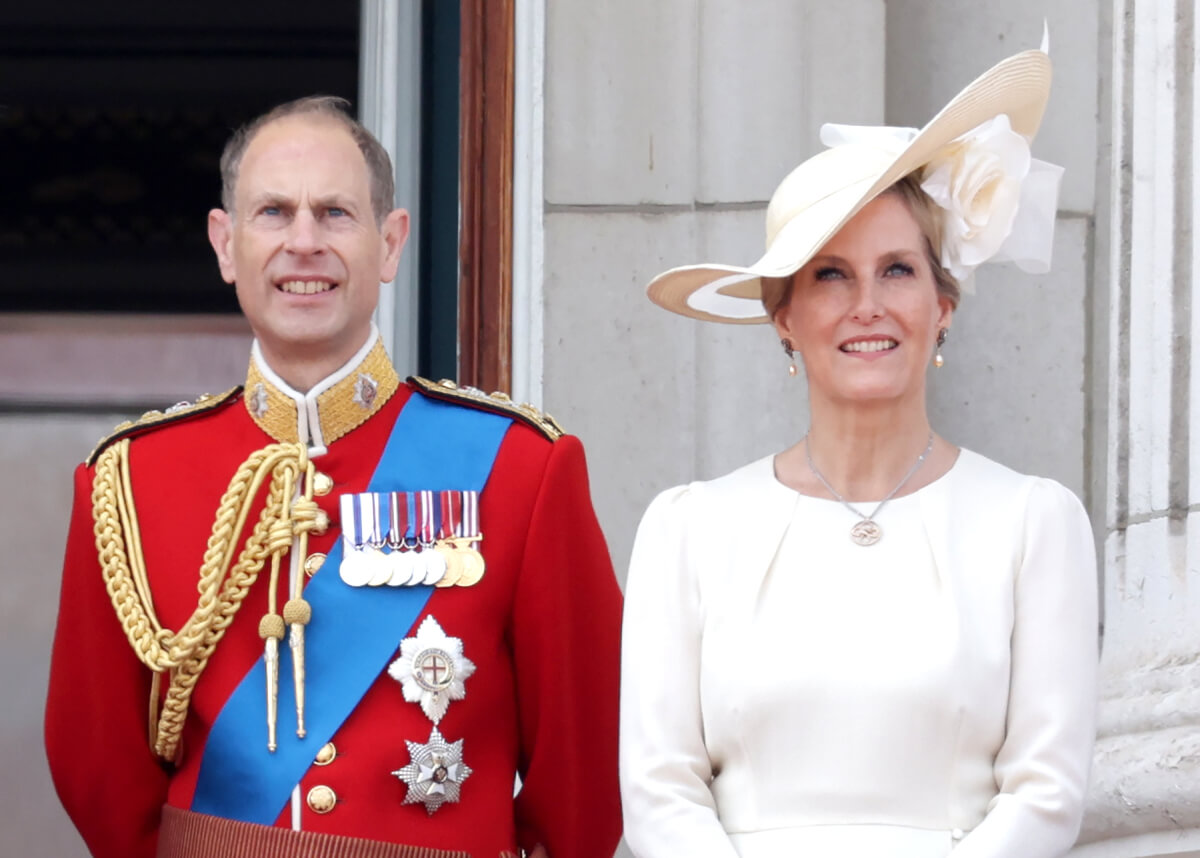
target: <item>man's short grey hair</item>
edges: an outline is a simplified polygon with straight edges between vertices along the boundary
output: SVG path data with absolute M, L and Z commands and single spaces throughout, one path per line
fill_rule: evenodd
M 220 168 L 222 183 L 222 205 L 227 212 L 234 213 L 235 189 L 241 162 L 252 139 L 268 124 L 288 117 L 310 115 L 327 118 L 341 124 L 353 138 L 364 158 L 368 171 L 372 209 L 377 223 L 381 223 L 394 207 L 394 180 L 391 161 L 386 151 L 376 138 L 349 113 L 350 103 L 342 97 L 317 95 L 297 99 L 278 106 L 238 128 L 227 142 L 220 160 Z

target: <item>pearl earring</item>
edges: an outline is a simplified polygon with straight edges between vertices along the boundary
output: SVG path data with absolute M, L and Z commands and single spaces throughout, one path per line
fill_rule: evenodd
M 787 371 L 790 377 L 796 377 L 798 370 L 794 358 L 794 349 L 789 339 L 782 339 L 781 344 L 787 356 L 791 361 Z
M 948 328 L 940 328 L 936 340 L 936 350 L 933 362 L 936 369 L 943 367 L 945 362 L 941 352 L 941 347 L 945 344 L 948 334 Z

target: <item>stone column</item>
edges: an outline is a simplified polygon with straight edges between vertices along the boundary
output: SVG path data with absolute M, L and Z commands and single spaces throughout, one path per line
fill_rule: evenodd
M 1107 234 L 1110 301 L 1107 488 L 1104 551 L 1105 618 L 1099 734 L 1084 830 L 1074 856 L 1082 858 L 1150 858 L 1154 856 L 1200 856 L 1200 420 L 1193 431 L 1200 371 L 1192 344 L 1200 319 L 1193 299 L 1198 257 L 1194 248 L 1197 204 L 1196 13 L 1194 0 L 1114 0 L 1113 22 L 1111 227 Z

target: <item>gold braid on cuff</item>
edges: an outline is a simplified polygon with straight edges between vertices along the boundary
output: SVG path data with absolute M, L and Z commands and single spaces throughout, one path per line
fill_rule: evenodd
M 154 674 L 150 698 L 149 739 L 156 756 L 171 762 L 178 762 L 181 736 L 195 684 L 269 557 L 271 584 L 268 613 L 261 626 L 271 628 L 266 647 L 277 646 L 285 622 L 291 626 L 295 669 L 298 733 L 303 736 L 303 628 L 312 612 L 301 596 L 304 575 L 297 575 L 282 616 L 278 615 L 276 594 L 281 562 L 296 540 L 299 565 L 304 564 L 309 532 L 323 532 L 329 520 L 312 499 L 314 470 L 304 444 L 275 443 L 253 453 L 236 471 L 220 501 L 199 574 L 197 608 L 177 632 L 163 628 L 156 615 L 146 569 L 130 478 L 129 439 L 124 439 L 105 450 L 97 461 L 92 496 L 94 532 L 104 582 L 116 614 L 136 655 Z M 235 563 L 238 536 L 244 531 L 254 500 L 266 482 L 269 486 L 264 506 Z M 274 744 L 278 678 L 277 671 L 267 679 L 269 744 Z M 169 686 L 160 707 L 160 684 L 165 673 Z

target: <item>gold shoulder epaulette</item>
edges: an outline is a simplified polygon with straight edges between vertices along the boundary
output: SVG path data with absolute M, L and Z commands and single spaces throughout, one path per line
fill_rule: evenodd
M 163 410 L 148 411 L 135 420 L 125 421 L 117 425 L 109 434 L 102 438 L 86 459 L 86 464 L 90 467 L 107 447 L 125 437 L 142 432 L 150 428 L 175 423 L 218 408 L 233 400 L 243 389 L 239 386 L 218 395 L 202 394 L 193 402 L 183 401 Z
M 430 397 L 479 409 L 496 412 L 516 419 L 538 431 L 553 442 L 566 433 L 552 416 L 527 403 L 516 404 L 507 394 L 500 392 L 486 393 L 471 386 L 460 386 L 453 381 L 445 379 L 437 382 L 412 375 L 408 381 Z

